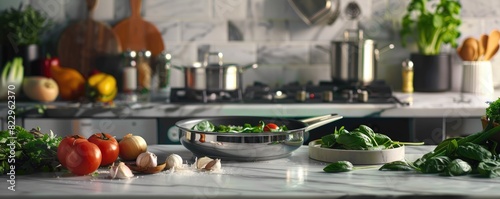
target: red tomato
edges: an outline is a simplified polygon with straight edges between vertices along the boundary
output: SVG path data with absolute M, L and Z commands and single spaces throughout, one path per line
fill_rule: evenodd
M 71 136 L 66 136 L 66 137 L 62 139 L 57 149 L 57 157 L 59 161 L 63 167 L 66 167 L 66 157 L 67 157 L 69 152 L 70 152 L 73 145 L 74 144 L 85 141 L 87 141 L 86 138 L 80 135 L 69 135 Z
M 271 132 L 276 131 L 280 128 L 275 124 L 273 123 L 269 123 L 265 125 L 263 129 L 265 132 Z
M 66 166 L 73 174 L 78 175 L 86 175 L 92 173 L 98 169 L 102 159 L 102 155 L 98 146 L 90 142 L 86 141 L 84 142 L 80 142 L 73 145 L 71 149 L 66 158 Z
M 109 165 L 116 161 L 118 157 L 119 153 L 119 145 L 116 139 L 111 135 L 107 133 L 95 133 L 88 138 L 88 141 L 97 145 L 101 152 L 102 156 L 102 160 L 100 166 L 104 166 Z

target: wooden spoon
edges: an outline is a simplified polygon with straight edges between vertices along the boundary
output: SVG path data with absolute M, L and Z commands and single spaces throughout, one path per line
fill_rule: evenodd
M 478 59 L 479 55 L 479 41 L 474 38 L 470 37 L 469 37 L 464 40 L 464 41 L 461 49 L 459 53 L 463 60 L 466 61 L 474 61 Z
M 484 61 L 485 59 L 486 61 L 491 59 L 495 53 L 495 49 L 498 47 L 500 38 L 500 32 L 499 32 L 496 30 L 492 30 L 489 35 L 488 37 L 486 49 L 484 57 Z
M 486 50 L 487 41 L 487 35 L 485 34 L 483 34 L 479 39 L 478 43 L 479 47 L 479 55 L 478 60 L 482 60 L 484 58 L 484 54 Z M 484 37 L 485 35 L 486 37 Z
M 479 42 L 483 49 L 484 50 L 482 54 L 481 54 L 479 59 L 482 60 L 484 60 L 484 53 L 485 55 L 488 39 L 488 35 L 486 34 L 482 34 L 480 37 Z

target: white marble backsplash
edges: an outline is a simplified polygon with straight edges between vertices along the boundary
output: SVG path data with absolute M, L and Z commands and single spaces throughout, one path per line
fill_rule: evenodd
M 341 13 L 333 25 L 306 25 L 293 10 L 286 0 L 143 0 L 141 13 L 144 19 L 156 25 L 162 34 L 167 51 L 171 53 L 177 63 L 185 65 L 199 60 L 204 51 L 220 51 L 224 53 L 226 61 L 242 64 L 257 62 L 261 65 L 255 72 L 245 72 L 244 82 L 260 81 L 273 84 L 274 80 L 268 79 L 261 75 L 283 70 L 292 78 L 278 78 L 284 81 L 316 82 L 320 80 L 330 80 L 330 62 L 328 53 L 315 46 L 328 48 L 332 40 L 341 40 L 343 30 L 360 26 L 365 32 L 366 37 L 377 40 L 379 47 L 392 43 L 396 46 L 395 50 L 387 52 L 379 63 L 378 78 L 386 81 L 397 91 L 401 86 L 401 62 L 409 56 L 410 50 L 401 46 L 398 32 L 401 18 L 404 14 L 409 0 L 355 0 L 341 1 L 340 6 Z M 58 35 L 70 23 L 87 17 L 85 1 L 55 0 L 40 1 L 32 0 L 10 0 L 0 2 L 0 10 L 29 4 L 42 11 L 57 22 L 46 38 L 49 49 L 56 47 Z M 460 43 L 468 36 L 476 37 L 500 27 L 500 12 L 496 8 L 500 6 L 500 2 L 495 0 L 462 0 L 462 21 Z M 103 0 L 98 3 L 94 19 L 108 23 L 111 27 L 131 14 L 128 0 Z M 345 14 L 345 6 L 352 1 L 358 2 L 361 10 L 358 22 L 349 19 Z M 460 90 L 461 74 L 460 60 L 456 56 L 452 74 L 452 91 Z M 493 57 L 494 76 L 500 76 L 500 58 Z M 172 86 L 182 86 L 182 76 L 174 75 L 172 79 Z M 500 85 L 500 79 L 494 78 L 495 85 Z M 439 0 L 431 0 L 430 7 Z

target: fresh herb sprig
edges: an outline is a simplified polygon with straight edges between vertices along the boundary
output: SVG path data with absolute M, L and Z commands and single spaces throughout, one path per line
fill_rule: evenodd
M 41 133 L 39 128 L 33 129 L 29 131 L 20 126 L 15 126 L 15 139 L 9 138 L 14 136 L 11 136 L 8 130 L 0 131 L 0 174 L 7 174 L 10 170 L 10 165 L 9 160 L 15 160 L 15 172 L 20 175 L 38 172 L 44 172 L 55 171 L 59 163 L 57 159 L 57 148 L 62 138 L 53 134 L 52 131 L 48 134 Z M 9 157 L 11 150 L 10 143 L 14 143 L 15 158 Z

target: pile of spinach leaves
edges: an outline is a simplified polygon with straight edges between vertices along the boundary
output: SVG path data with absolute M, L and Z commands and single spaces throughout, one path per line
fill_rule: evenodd
M 29 131 L 20 126 L 16 126 L 13 130 L 15 132 L 14 136 L 11 135 L 9 130 L 0 131 L 0 174 L 5 174 L 11 171 L 11 165 L 15 165 L 15 173 L 20 175 L 38 172 L 44 172 L 55 171 L 59 163 L 57 157 L 57 149 L 62 138 L 63 137 L 55 136 L 52 132 L 48 134 L 41 133 L 39 128 L 35 128 Z
M 259 121 L 259 124 L 258 124 L 254 126 L 248 123 L 246 123 L 242 126 L 234 125 L 217 125 L 217 126 L 206 120 L 204 120 L 195 125 L 191 129 L 196 131 L 211 132 L 232 133 L 260 133 L 264 132 L 264 128 L 266 125 L 264 121 Z M 285 124 L 277 127 L 277 129 L 273 129 L 272 132 L 281 132 L 286 131 L 288 130 Z
M 401 142 L 394 141 L 386 135 L 380 133 L 376 133 L 369 127 L 365 125 L 361 125 L 355 129 L 350 131 L 346 130 L 343 126 L 338 129 L 335 129 L 333 134 L 326 135 L 321 138 L 321 147 L 328 148 L 338 149 L 359 150 L 379 150 L 395 148 L 402 146 Z
M 494 127 L 491 120 L 487 127 L 483 130 L 465 137 L 449 138 L 439 143 L 433 151 L 425 154 L 414 162 L 400 161 L 391 162 L 383 165 L 379 170 L 399 171 L 397 170 L 415 171 L 423 173 L 435 173 L 446 176 L 475 175 L 481 177 L 493 178 L 500 176 L 500 159 L 498 153 L 497 144 L 494 140 L 490 139 L 495 134 L 500 133 L 500 126 Z

